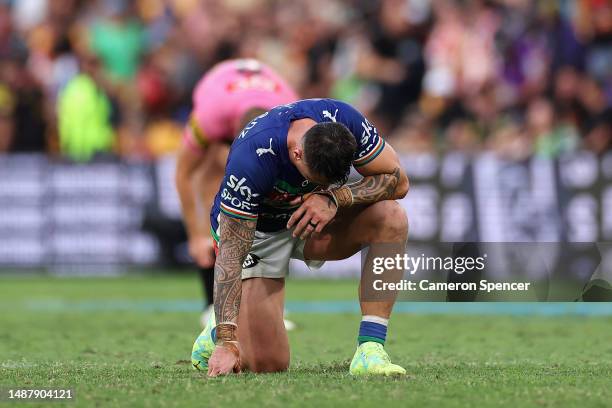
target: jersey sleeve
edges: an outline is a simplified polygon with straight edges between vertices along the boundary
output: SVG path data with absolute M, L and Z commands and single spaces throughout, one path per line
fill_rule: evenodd
M 246 141 L 234 147 L 231 152 L 226 166 L 225 175 L 220 188 L 220 211 L 226 215 L 235 218 L 249 220 L 257 220 L 260 202 L 273 188 L 277 170 L 275 163 L 266 157 L 258 157 L 255 144 Z
M 368 119 L 352 106 L 346 103 L 338 101 L 334 101 L 337 111 L 335 116 L 337 121 L 345 125 L 355 137 L 358 145 L 353 164 L 357 168 L 366 165 L 376 158 L 383 150 L 385 145 L 385 141 L 380 135 L 377 129 Z

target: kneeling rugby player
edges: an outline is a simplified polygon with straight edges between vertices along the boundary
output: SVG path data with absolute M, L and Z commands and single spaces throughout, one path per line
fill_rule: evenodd
M 403 251 L 407 240 L 408 224 L 405 212 L 395 200 L 404 197 L 408 190 L 408 180 L 393 149 L 381 138 L 376 129 L 365 117 L 348 104 L 330 99 L 312 99 L 279 106 L 257 117 L 244 128 L 231 147 L 224 178 L 211 211 L 212 234 L 218 247 L 215 269 L 214 313 L 193 346 L 192 363 L 197 369 L 207 371 L 210 377 L 248 369 L 254 372 L 273 372 L 287 370 L 290 358 L 288 339 L 283 323 L 284 283 L 290 258 L 300 259 L 312 267 L 320 266 L 322 261 L 344 259 L 358 252 L 364 246 L 378 243 L 395 244 L 397 251 Z M 406 370 L 391 362 L 384 348 L 388 322 L 395 299 L 367 300 L 361 291 L 360 302 L 362 315 L 357 348 L 349 369 L 352 375 L 403 375 Z M 363 177 L 362 181 L 345 185 L 352 164 Z

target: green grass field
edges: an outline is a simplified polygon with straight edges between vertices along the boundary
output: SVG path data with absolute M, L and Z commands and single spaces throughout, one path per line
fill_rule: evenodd
M 401 313 L 392 318 L 387 348 L 393 360 L 407 368 L 410 376 L 400 379 L 355 379 L 348 375 L 348 365 L 354 351 L 359 318 L 357 313 L 337 313 L 323 310 L 319 313 L 295 312 L 289 316 L 300 326 L 290 336 L 292 351 L 291 369 L 288 373 L 269 375 L 244 375 L 211 379 L 193 370 L 188 360 L 193 341 L 199 332 L 197 307 L 199 287 L 194 276 L 162 276 L 95 279 L 0 278 L 0 388 L 70 387 L 76 391 L 76 399 L 65 406 L 174 406 L 179 407 L 236 406 L 378 406 L 459 407 L 468 406 L 603 407 L 612 405 L 612 317 L 536 316 L 420 315 Z M 287 298 L 293 302 L 318 300 L 345 301 L 354 299 L 356 283 L 344 281 L 289 281 Z M 20 402 L 14 406 L 29 406 Z

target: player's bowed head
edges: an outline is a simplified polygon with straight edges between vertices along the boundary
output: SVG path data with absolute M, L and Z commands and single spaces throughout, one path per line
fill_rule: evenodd
M 290 159 L 302 175 L 310 182 L 320 185 L 321 189 L 312 194 L 301 197 L 295 204 L 303 201 L 302 205 L 292 216 L 287 225 L 288 229 L 295 226 L 293 235 L 306 240 L 313 232 L 320 232 L 335 216 L 339 206 L 337 197 L 325 188 L 333 184 L 342 185 L 347 181 L 357 148 L 356 140 L 348 128 L 339 123 L 333 122 L 317 123 L 305 131 L 300 138 L 298 133 L 297 140 L 288 143 Z

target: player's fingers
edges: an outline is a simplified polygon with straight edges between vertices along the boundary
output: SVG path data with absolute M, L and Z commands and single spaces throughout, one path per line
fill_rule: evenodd
M 209 364 L 208 369 L 208 375 L 211 377 L 217 377 L 215 376 L 219 375 L 219 367 L 216 362 L 212 362 L 212 364 Z
M 296 225 L 292 235 L 294 236 L 292 237 L 300 237 L 308 225 L 311 219 L 311 215 L 307 213 L 300 219 L 300 220 L 298 224 Z
M 316 229 L 312 226 L 313 225 L 309 223 L 306 227 L 302 234 L 301 233 L 300 239 L 305 240 L 309 238 L 312 234 L 312 232 Z
M 324 221 L 320 221 L 314 224 L 316 224 L 315 232 L 317 233 L 321 233 L 322 231 L 328 223 L 329 222 Z
M 295 223 L 299 220 L 306 211 L 306 208 L 302 205 L 301 207 L 296 210 L 290 218 L 287 224 L 288 229 L 292 228 Z
M 308 224 L 312 229 L 311 233 L 309 234 L 311 235 L 316 232 L 321 232 L 319 231 L 323 228 L 321 225 L 322 222 L 320 218 L 315 214 L 310 220 Z
M 213 371 L 213 376 L 221 376 L 229 374 L 231 371 L 231 369 L 229 370 L 220 366 Z

